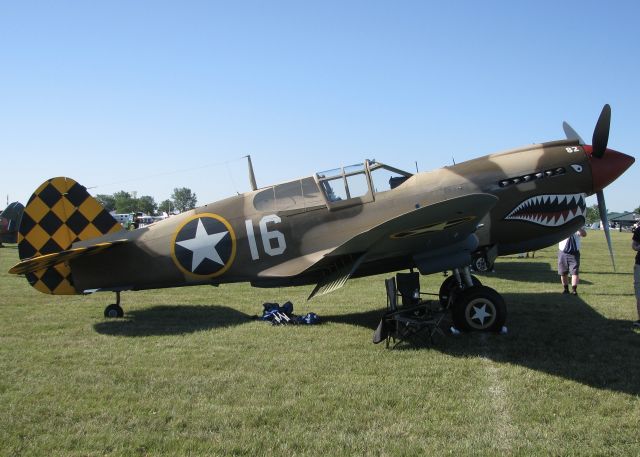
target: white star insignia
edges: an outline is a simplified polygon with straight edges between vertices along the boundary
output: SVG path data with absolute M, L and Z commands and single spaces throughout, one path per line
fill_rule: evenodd
M 473 319 L 478 319 L 481 323 L 483 326 L 486 318 L 490 318 L 492 315 L 486 312 L 486 304 L 484 304 L 479 308 L 474 306 L 474 315 L 470 318 Z
M 226 231 L 214 234 L 208 234 L 203 224 L 201 219 L 198 219 L 198 223 L 195 237 L 191 239 L 178 242 L 176 244 L 193 252 L 191 270 L 193 273 L 205 259 L 209 259 L 216 263 L 224 266 L 224 262 L 221 258 L 216 248 L 217 244 L 230 232 Z

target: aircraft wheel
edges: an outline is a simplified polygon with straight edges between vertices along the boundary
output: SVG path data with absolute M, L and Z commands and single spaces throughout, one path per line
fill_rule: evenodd
M 504 300 L 500 294 L 493 289 L 485 286 L 478 286 L 462 290 L 455 298 L 452 309 L 452 314 L 454 325 L 459 329 L 469 331 L 500 331 L 506 320 L 507 312 Z
M 473 259 L 472 264 L 473 269 L 480 272 L 487 272 L 492 270 L 493 268 L 493 263 L 489 262 L 485 256 L 480 256 Z
M 124 313 L 122 308 L 120 305 L 116 304 L 110 304 L 105 308 L 104 312 L 104 316 L 107 318 L 119 318 L 123 317 Z
M 439 293 L 439 299 L 441 307 L 445 308 L 449 306 L 449 304 L 455 300 L 455 296 L 459 289 L 458 284 L 456 280 L 455 275 L 450 275 L 445 279 L 440 288 Z M 475 276 L 471 275 L 473 286 L 480 286 L 482 285 L 479 279 Z

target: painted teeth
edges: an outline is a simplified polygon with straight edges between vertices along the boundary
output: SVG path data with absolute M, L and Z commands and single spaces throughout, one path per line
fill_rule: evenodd
M 586 212 L 585 194 L 578 193 L 576 194 L 548 194 L 531 197 L 521 203 L 504 218 L 508 220 L 521 220 L 534 223 L 545 226 L 552 227 L 561 226 L 578 217 L 583 216 Z

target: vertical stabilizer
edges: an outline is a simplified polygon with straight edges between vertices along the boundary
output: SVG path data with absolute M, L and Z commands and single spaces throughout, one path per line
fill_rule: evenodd
M 18 240 L 19 256 L 21 260 L 59 252 L 71 248 L 73 243 L 92 239 L 107 234 L 123 230 L 122 226 L 108 213 L 96 199 L 89 195 L 85 187 L 69 178 L 58 177 L 47 180 L 33 194 L 26 205 L 19 229 Z M 26 275 L 30 284 L 42 293 L 67 295 L 80 293 L 74 288 L 70 268 L 66 263 L 61 263 Z

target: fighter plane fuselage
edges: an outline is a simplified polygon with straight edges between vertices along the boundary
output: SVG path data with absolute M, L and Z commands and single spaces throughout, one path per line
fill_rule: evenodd
M 542 248 L 557 242 L 583 225 L 586 208 L 585 198 L 613 180 L 633 163 L 633 158 L 609 149 L 607 153 L 618 164 L 594 182 L 593 163 L 589 147 L 570 140 L 537 145 L 486 156 L 433 171 L 401 176 L 398 185 L 381 187 L 374 183 L 374 162 L 365 162 L 359 172 L 351 176 L 342 168 L 343 180 L 325 181 L 322 174 L 254 191 L 203 206 L 134 231 L 119 231 L 99 238 L 74 243 L 73 248 L 120 240 L 127 240 L 97 255 L 80 257 L 69 262 L 76 291 L 139 289 L 234 282 L 250 282 L 257 286 L 311 284 L 343 265 L 358 265 L 351 275 L 358 276 L 418 266 L 423 274 L 458 267 L 459 253 L 463 250 L 470 258 L 481 251 L 501 255 Z M 352 176 L 360 179 L 356 197 L 349 186 Z M 333 186 L 346 184 L 346 192 L 337 198 Z

